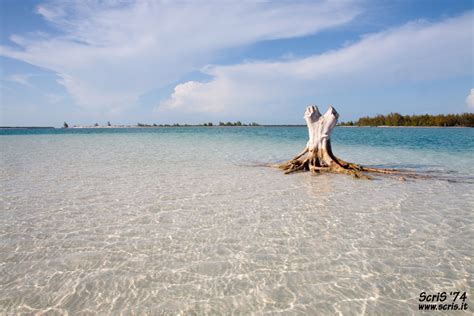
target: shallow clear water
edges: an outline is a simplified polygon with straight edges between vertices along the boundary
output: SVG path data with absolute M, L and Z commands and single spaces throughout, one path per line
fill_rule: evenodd
M 47 130 L 0 130 L 1 171 L 0 224 L 0 314 L 16 313 L 95 312 L 102 314 L 211 313 L 246 313 L 362 314 L 418 314 L 419 292 L 468 291 L 468 303 L 472 304 L 473 287 L 474 129 L 412 129 L 336 128 L 332 146 L 336 155 L 350 161 L 371 165 L 407 168 L 436 175 L 434 179 L 402 181 L 388 177 L 372 181 L 356 180 L 344 175 L 283 174 L 278 170 L 260 166 L 264 163 L 283 161 L 299 153 L 306 141 L 306 128 L 260 127 L 256 128 L 198 128 Z

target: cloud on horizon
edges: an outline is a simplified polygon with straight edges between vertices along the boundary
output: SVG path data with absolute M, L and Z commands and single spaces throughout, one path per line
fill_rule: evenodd
M 211 76 L 211 80 L 207 82 L 188 81 L 176 86 L 172 95 L 155 108 L 155 113 L 164 114 L 170 111 L 180 111 L 184 113 L 210 113 L 231 116 L 250 111 L 260 116 L 290 107 L 294 104 L 295 99 L 307 97 L 316 100 L 323 94 L 344 94 L 348 90 L 373 88 L 378 90 L 394 84 L 416 83 L 472 75 L 473 53 L 472 44 L 474 40 L 472 32 L 466 31 L 471 29 L 474 18 L 473 11 L 465 14 L 436 23 L 428 23 L 424 21 L 413 22 L 400 27 L 365 36 L 360 41 L 340 49 L 306 58 L 280 61 L 261 61 L 222 66 L 206 66 L 202 71 Z M 470 104 L 474 102 L 471 93 L 466 101 Z
M 472 89 L 471 89 L 469 94 L 466 98 L 466 103 L 468 107 L 474 109 L 474 88 Z
M 258 41 L 303 36 L 348 23 L 361 11 L 357 3 L 346 1 L 299 2 L 295 3 L 285 2 L 268 3 L 264 2 L 201 3 L 193 2 L 158 2 L 145 0 L 136 2 L 120 1 L 89 2 L 79 1 L 72 2 L 50 1 L 37 7 L 37 12 L 56 29 L 55 33 L 38 33 L 27 35 L 13 35 L 9 38 L 15 45 L 0 45 L 0 55 L 22 61 L 54 72 L 59 78 L 57 82 L 63 85 L 79 106 L 91 111 L 119 112 L 136 105 L 140 96 L 147 92 L 170 84 L 179 80 L 185 75 L 208 64 L 216 53 L 223 49 L 251 44 Z M 194 84 L 189 83 L 177 89 L 184 91 Z M 19 83 L 22 78 L 12 78 Z M 192 94 L 196 95 L 196 89 L 192 88 Z

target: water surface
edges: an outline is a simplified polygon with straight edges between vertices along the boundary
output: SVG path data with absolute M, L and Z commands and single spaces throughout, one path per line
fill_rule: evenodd
M 406 168 L 439 176 L 428 180 L 405 181 L 389 178 L 367 181 L 357 180 L 345 175 L 282 174 L 279 170 L 262 167 L 262 163 L 282 161 L 292 157 L 302 149 L 307 137 L 305 128 L 290 127 L 224 128 L 204 128 L 21 130 L 0 130 L 1 171 L 0 224 L 0 314 L 31 313 L 95 312 L 100 314 L 213 313 L 235 313 L 370 314 L 417 314 L 419 292 L 466 291 L 472 305 L 474 177 L 474 129 L 426 129 L 336 128 L 332 142 L 335 154 L 346 160 L 369 165 Z

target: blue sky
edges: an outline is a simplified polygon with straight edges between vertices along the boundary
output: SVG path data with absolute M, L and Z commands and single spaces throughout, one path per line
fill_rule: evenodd
M 196 123 L 233 120 L 252 121 L 268 124 L 301 124 L 303 111 L 308 104 L 317 104 L 323 112 L 330 103 L 340 112 L 342 121 L 352 120 L 361 116 L 399 112 L 403 114 L 474 112 L 474 17 L 472 1 L 353 1 L 203 2 L 115 1 L 65 1 L 1 0 L 0 5 L 1 28 L 0 39 L 0 99 L 1 105 L 0 126 L 38 125 L 59 126 L 65 121 L 74 124 L 112 123 L 116 124 L 155 123 Z

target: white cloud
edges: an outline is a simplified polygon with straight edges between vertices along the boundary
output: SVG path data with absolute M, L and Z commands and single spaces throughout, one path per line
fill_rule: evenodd
M 134 105 L 139 96 L 148 91 L 178 81 L 182 75 L 199 68 L 210 62 L 213 55 L 221 49 L 243 45 L 263 40 L 302 36 L 351 21 L 360 11 L 353 2 L 344 1 L 292 2 L 181 2 L 136 1 L 131 2 L 113 1 L 65 1 L 54 1 L 38 6 L 37 13 L 58 29 L 56 34 L 36 34 L 32 37 L 13 35 L 10 39 L 23 49 L 6 46 L 0 47 L 0 55 L 18 59 L 56 72 L 60 78 L 59 83 L 63 84 L 79 105 L 89 109 L 114 111 Z
M 24 74 L 13 74 L 6 76 L 3 79 L 4 81 L 11 82 L 18 84 L 27 88 L 27 90 L 23 90 L 19 93 L 25 93 L 22 91 L 27 91 L 36 95 L 37 96 L 41 96 L 50 104 L 55 104 L 65 100 L 65 96 L 57 93 L 53 93 L 49 92 L 36 83 L 40 80 L 44 80 L 44 75 L 36 74 L 31 74 L 28 73 Z M 6 89 L 11 91 L 12 89 L 2 84 L 1 89 Z
M 207 67 L 202 71 L 213 77 L 207 83 L 189 82 L 177 85 L 171 97 L 160 104 L 155 110 L 159 113 L 164 113 L 170 109 L 186 112 L 209 112 L 229 115 L 252 112 L 260 116 L 279 107 L 282 111 L 292 107 L 297 99 L 309 95 L 315 101 L 320 94 L 344 94 L 349 89 L 361 89 L 369 87 L 378 90 L 387 85 L 396 84 L 413 84 L 417 82 L 451 78 L 464 75 L 472 75 L 473 52 L 471 44 L 473 40 L 472 23 L 474 16 L 473 12 L 432 24 L 424 22 L 410 23 L 401 27 L 366 36 L 358 42 L 343 48 L 307 58 L 288 61 L 246 63 L 228 66 L 215 66 Z
M 473 109 L 474 109 L 474 88 L 472 89 L 471 89 L 469 94 L 466 98 L 466 102 L 467 106 Z

